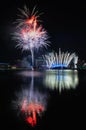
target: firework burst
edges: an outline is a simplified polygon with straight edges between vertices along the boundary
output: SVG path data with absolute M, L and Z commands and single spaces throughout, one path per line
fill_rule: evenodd
M 14 34 L 13 39 L 15 39 L 17 43 L 16 47 L 20 48 L 21 50 L 22 48 L 22 51 L 26 50 L 30 50 L 37 49 L 38 51 L 39 47 L 44 47 L 42 46 L 47 47 L 48 43 L 49 43 L 47 39 L 48 39 L 48 37 L 47 33 L 42 27 L 42 26 L 37 27 L 36 25 L 36 27 L 32 27 L 31 29 L 31 27 L 23 28 L 19 28 Z
M 77 68 L 78 56 L 74 53 L 70 54 L 72 53 L 66 52 L 67 53 L 61 52 L 60 48 L 59 50 L 59 53 L 53 52 L 49 53 L 48 55 L 44 55 L 43 57 L 45 61 L 48 68 L 60 68 L 58 67 L 63 68 L 69 68 L 72 62 L 74 64 L 74 68 Z
M 25 4 L 23 9 L 18 8 L 18 9 L 20 13 L 16 15 L 18 16 L 18 17 L 14 23 L 18 24 L 17 25 L 17 27 L 26 26 L 27 26 L 29 25 L 30 27 L 31 23 L 32 25 L 35 20 L 37 21 L 41 21 L 39 20 L 38 19 L 42 13 L 38 14 L 38 10 L 36 10 L 36 5 L 30 13 L 29 7 L 28 9 L 26 5 Z
M 47 32 L 42 26 L 43 25 L 39 25 L 38 23 L 38 19 L 39 15 L 38 14 L 37 16 L 38 12 L 37 10 L 36 12 L 34 7 L 33 10 L 31 14 L 30 13 L 29 9 L 25 6 L 24 5 L 24 10 L 20 9 L 19 9 L 21 13 L 20 17 L 22 18 L 16 20 L 16 22 L 18 25 L 16 29 L 16 31 L 13 35 L 13 40 L 16 40 L 17 44 L 16 47 L 20 48 L 20 50 L 21 48 L 23 52 L 25 50 L 29 50 L 31 51 L 32 59 L 32 67 L 34 63 L 34 49 L 38 49 L 44 47 L 42 46 L 47 47 L 48 43 L 49 43 L 48 38 L 49 38 Z

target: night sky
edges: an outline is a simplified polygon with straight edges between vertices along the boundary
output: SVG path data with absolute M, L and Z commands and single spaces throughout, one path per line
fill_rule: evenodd
M 75 3 L 73 1 L 69 3 L 65 2 L 64 3 L 52 0 L 11 0 L 3 0 L 0 5 L 0 47 L 0 62 L 9 62 L 21 57 L 21 50 L 16 49 L 15 46 L 15 41 L 12 41 L 11 32 L 12 34 L 15 30 L 13 23 L 16 19 L 17 18 L 18 8 L 23 8 L 24 4 L 29 5 L 27 6 L 31 9 L 36 5 L 39 12 L 39 13 L 43 12 L 43 15 L 40 16 L 40 18 L 43 22 L 42 23 L 43 27 L 47 30 L 48 33 L 50 38 L 49 39 L 51 43 L 51 46 L 48 48 L 57 51 L 60 47 L 63 52 L 69 51 L 70 53 L 74 52 L 80 57 L 78 58 L 86 61 L 86 4 L 81 2 Z

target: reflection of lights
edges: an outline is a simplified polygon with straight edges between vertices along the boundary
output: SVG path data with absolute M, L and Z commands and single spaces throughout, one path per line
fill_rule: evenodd
M 22 76 L 29 77 L 33 76 L 34 77 L 38 77 L 42 75 L 42 73 L 37 71 L 29 71 L 25 70 L 27 71 L 22 71 L 17 73 L 17 74 Z
M 22 89 L 22 91 L 18 93 L 16 93 L 16 99 L 17 100 L 13 101 L 13 104 L 17 111 L 18 110 L 19 110 L 21 114 L 24 118 L 26 122 L 30 124 L 32 127 L 36 125 L 37 121 L 37 115 L 40 116 L 42 112 L 46 111 L 45 110 L 46 104 L 46 95 L 44 95 L 37 90 L 34 90 L 33 87 L 33 78 L 32 76 L 32 80 L 31 84 L 30 89 Z
M 54 71 L 56 70 L 50 70 L 52 71 L 47 71 L 44 79 L 44 84 L 52 89 L 56 89 L 54 88 L 59 89 L 60 93 L 62 89 L 65 89 L 76 88 L 76 87 L 78 84 L 78 75 L 76 70 L 60 70 Z

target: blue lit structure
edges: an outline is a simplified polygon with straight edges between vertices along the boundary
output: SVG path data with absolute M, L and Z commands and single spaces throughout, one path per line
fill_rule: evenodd
M 54 68 L 67 68 L 67 65 L 65 64 L 52 64 L 51 66 L 52 70 Z
M 74 53 L 70 54 L 72 53 L 67 52 L 63 53 L 65 52 L 61 52 L 61 49 L 59 49 L 59 53 L 54 52 L 48 53 L 48 54 L 43 56 L 44 59 L 46 63 L 47 68 L 51 69 L 58 68 L 70 68 L 71 67 L 76 69 L 77 67 L 78 60 L 78 56 Z

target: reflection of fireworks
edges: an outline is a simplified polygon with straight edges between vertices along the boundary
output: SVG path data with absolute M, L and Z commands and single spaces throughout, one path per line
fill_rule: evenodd
M 29 90 L 25 89 L 18 93 L 16 93 L 16 99 L 17 100 L 13 101 L 13 104 L 17 111 L 18 109 L 20 112 L 24 117 L 27 122 L 32 126 L 36 125 L 37 121 L 36 115 L 41 115 L 42 112 L 45 111 L 46 103 L 45 104 L 46 100 L 45 101 L 46 97 L 46 96 L 40 93 L 36 90 L 33 90 L 33 83 L 32 81 L 31 88 Z
M 23 102 L 22 107 L 22 109 L 21 109 L 23 113 L 27 113 L 29 115 L 26 117 L 26 121 L 32 125 L 32 126 L 36 125 L 36 113 L 40 114 L 41 112 L 45 110 L 44 106 L 42 104 L 33 102 L 29 103 L 28 104 L 26 98 Z
M 25 70 L 27 71 L 23 71 L 16 73 L 24 78 L 23 79 L 25 78 L 23 77 L 29 77 L 33 76 L 34 77 L 38 77 L 43 75 L 43 73 L 37 71 L 33 71 L 35 72 L 28 70 L 30 71 Z
M 46 73 L 44 81 L 44 84 L 52 89 L 56 89 L 54 88 L 59 89 L 60 93 L 62 89 L 67 89 L 76 88 L 76 87 L 78 84 L 78 78 L 77 71 L 69 70 L 59 70 L 57 71 L 50 71 L 50 73 Z

